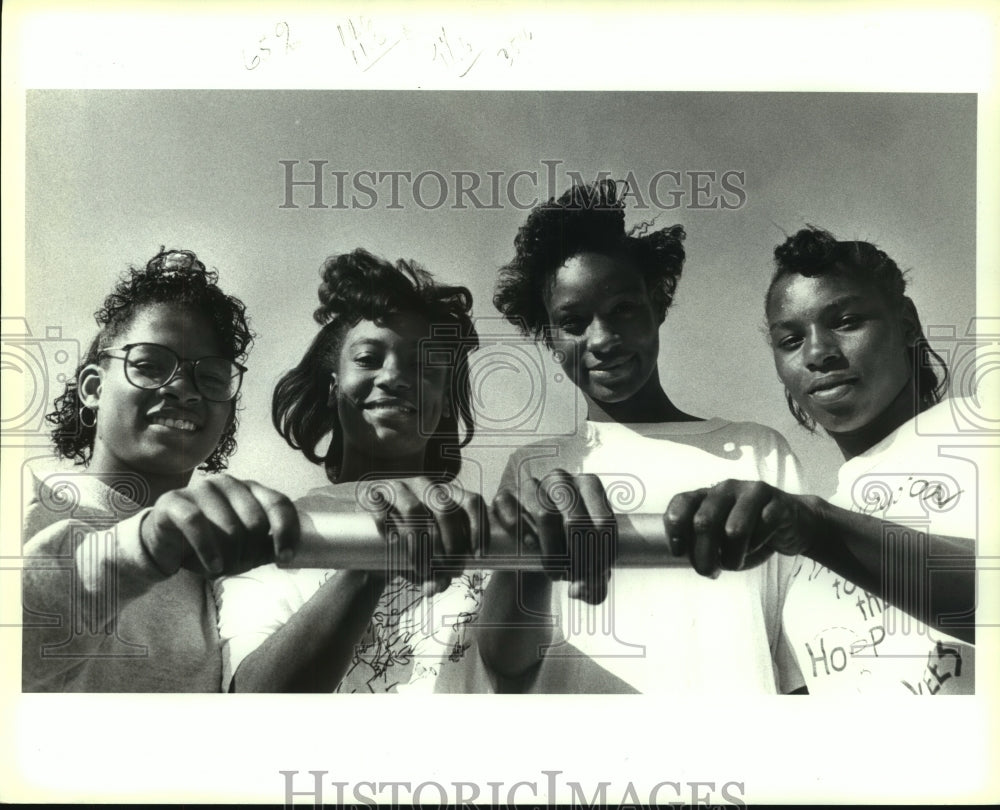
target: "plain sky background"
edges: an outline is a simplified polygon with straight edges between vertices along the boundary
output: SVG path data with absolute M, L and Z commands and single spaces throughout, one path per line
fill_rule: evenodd
M 219 273 L 223 289 L 245 300 L 257 335 L 244 388 L 239 446 L 230 471 L 297 495 L 325 481 L 323 473 L 285 445 L 270 424 L 270 396 L 277 378 L 298 360 L 313 335 L 318 269 L 325 256 L 362 246 L 385 258 L 412 257 L 445 282 L 462 282 L 472 290 L 484 340 L 511 341 L 514 329 L 497 322 L 491 299 L 497 268 L 512 257 L 514 235 L 528 213 L 505 202 L 501 210 L 453 210 L 454 182 L 446 205 L 428 211 L 413 203 L 404 185 L 401 210 L 389 209 L 388 184 L 371 210 L 309 209 L 310 189 L 296 191 L 297 210 L 284 209 L 284 160 L 299 160 L 298 177 L 311 174 L 307 160 L 327 160 L 327 171 L 478 172 L 538 171 L 540 195 L 547 194 L 545 160 L 557 160 L 557 194 L 570 185 L 569 171 L 592 179 L 601 171 L 647 183 L 657 171 L 743 171 L 746 202 L 739 210 L 694 210 L 690 194 L 676 210 L 631 210 L 626 221 L 685 225 L 688 257 L 674 305 L 661 332 L 660 370 L 665 389 L 681 408 L 694 414 L 760 422 L 784 433 L 804 465 L 810 489 L 828 495 L 841 459 L 830 439 L 805 433 L 788 414 L 763 333 L 763 302 L 775 245 L 808 222 L 823 226 L 839 237 L 875 241 L 912 274 L 910 291 L 925 324 L 952 325 L 962 333 L 975 308 L 976 96 L 952 94 L 342 91 L 37 91 L 27 93 L 26 183 L 26 318 L 35 336 L 54 325 L 84 346 L 96 331 L 91 314 L 128 264 L 141 264 L 162 246 L 191 249 Z M 561 433 L 580 410 L 573 392 L 549 357 L 514 345 L 484 351 L 474 373 L 484 428 L 468 454 L 490 495 L 511 447 L 549 431 Z M 518 433 L 493 430 L 511 413 L 523 413 Z M 326 203 L 335 200 L 333 180 L 327 177 Z M 521 181 L 520 198 L 531 199 L 530 182 Z

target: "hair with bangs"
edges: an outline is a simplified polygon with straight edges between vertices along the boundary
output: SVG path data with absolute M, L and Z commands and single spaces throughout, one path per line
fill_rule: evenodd
M 320 304 L 313 317 L 322 326 L 297 366 L 281 377 L 272 397 L 272 422 L 289 446 L 301 451 L 312 463 L 323 463 L 330 481 L 337 482 L 343 460 L 343 435 L 336 408 L 328 404 L 331 375 L 336 371 L 346 332 L 362 320 L 382 323 L 392 315 L 413 314 L 426 320 L 435 345 L 445 346 L 452 361 L 450 377 L 452 412 L 443 415 L 425 450 L 425 474 L 454 478 L 461 466 L 460 448 L 472 440 L 474 433 L 468 363 L 471 352 L 478 347 L 478 336 L 471 320 L 472 295 L 466 287 L 438 285 L 427 271 L 412 261 L 398 260 L 394 265 L 361 249 L 329 257 L 321 266 Z M 326 436 L 331 437 L 325 452 L 319 449 Z

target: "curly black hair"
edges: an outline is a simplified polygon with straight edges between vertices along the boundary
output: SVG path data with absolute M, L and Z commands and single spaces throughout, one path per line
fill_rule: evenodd
M 838 241 L 830 232 L 812 225 L 808 225 L 774 248 L 775 270 L 765 295 L 765 309 L 769 305 L 774 288 L 781 279 L 794 274 L 811 277 L 829 274 L 842 276 L 870 286 L 879 292 L 887 303 L 899 313 L 903 312 L 906 302 L 905 290 L 907 282 L 904 273 L 892 258 L 874 244 L 863 241 Z M 943 359 L 932 349 L 918 324 L 920 333 L 909 359 L 915 375 L 919 410 L 923 411 L 942 400 L 948 384 L 948 369 Z M 811 431 L 815 430 L 815 421 L 804 412 L 786 390 L 786 400 L 790 411 L 799 424 Z
M 141 268 L 129 267 L 94 316 L 100 329 L 73 377 L 67 381 L 64 393 L 55 399 L 53 411 L 45 416 L 53 428 L 51 432 L 56 454 L 62 458 L 74 459 L 75 464 L 88 464 L 92 456 L 96 427 L 83 422 L 80 417 L 82 404 L 77 389 L 80 371 L 88 365 L 102 362 L 102 352 L 112 346 L 128 329 L 139 312 L 148 307 L 163 304 L 182 304 L 209 320 L 226 356 L 238 363 L 245 359 L 255 336 L 249 328 L 243 301 L 224 293 L 217 285 L 218 274 L 204 265 L 192 251 L 166 248 L 161 246 L 160 251 Z M 233 404 L 233 415 L 215 450 L 198 469 L 209 472 L 222 471 L 236 448 L 235 434 L 238 426 L 236 399 Z
M 655 311 L 662 318 L 672 303 L 685 258 L 682 242 L 686 235 L 681 225 L 675 225 L 650 232 L 652 223 L 642 223 L 629 230 L 625 229 L 625 207 L 613 180 L 606 179 L 594 184 L 576 184 L 561 196 L 535 207 L 519 230 L 514 242 L 516 254 L 513 260 L 500 269 L 493 303 L 498 310 L 525 335 L 545 336 L 548 319 L 543 294 L 551 275 L 569 259 L 584 252 L 626 257 L 643 274 Z
M 358 247 L 353 252 L 331 256 L 321 265 L 322 282 L 318 294 L 321 304 L 313 316 L 322 327 L 297 366 L 280 379 L 272 397 L 272 420 L 276 429 L 291 447 L 301 451 L 313 463 L 323 463 L 330 482 L 338 482 L 343 458 L 343 438 L 336 409 L 328 404 L 330 374 L 336 371 L 343 340 L 348 330 L 363 319 L 381 323 L 393 314 L 416 314 L 429 322 L 436 355 L 438 348 L 451 359 L 452 414 L 443 416 L 434 435 L 429 439 L 425 452 L 425 473 L 453 479 L 461 467 L 460 449 L 474 437 L 468 355 L 480 345 L 471 317 L 472 295 L 466 287 L 438 285 L 420 265 L 400 259 L 394 265 Z M 322 455 L 317 448 L 327 434 L 332 439 Z

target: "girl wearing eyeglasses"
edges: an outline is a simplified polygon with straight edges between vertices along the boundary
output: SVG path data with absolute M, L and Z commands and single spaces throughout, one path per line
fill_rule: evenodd
M 298 535 L 297 515 L 289 500 L 273 490 L 221 474 L 191 479 L 195 469 L 218 474 L 235 449 L 236 404 L 245 368 L 240 364 L 252 340 L 243 303 L 217 287 L 217 276 L 189 251 L 163 250 L 142 269 L 133 268 L 116 286 L 95 316 L 100 329 L 78 371 L 48 414 L 57 456 L 84 467 L 84 471 L 34 476 L 32 496 L 25 512 L 23 680 L 24 691 L 219 691 L 221 683 L 221 661 L 214 604 L 207 578 L 249 569 L 292 547 Z

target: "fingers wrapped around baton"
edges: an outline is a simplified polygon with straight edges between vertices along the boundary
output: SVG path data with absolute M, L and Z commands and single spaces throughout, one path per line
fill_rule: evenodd
M 725 482 L 717 487 L 682 493 L 674 497 L 666 513 L 613 513 L 599 478 L 556 470 L 543 477 L 525 479 L 517 491 L 501 489 L 488 509 L 479 496 L 468 494 L 455 484 L 437 486 L 423 478 L 377 482 L 381 493 L 364 511 L 347 512 L 342 509 L 300 508 L 301 538 L 287 567 L 325 567 L 408 572 L 415 580 L 443 587 L 448 578 L 467 567 L 546 572 L 551 578 L 568 580 L 572 595 L 594 604 L 604 599 L 611 568 L 693 567 L 701 574 L 714 577 L 723 569 L 737 570 L 760 564 L 773 553 L 776 534 L 788 535 L 787 511 L 778 507 L 774 488 L 754 482 Z

